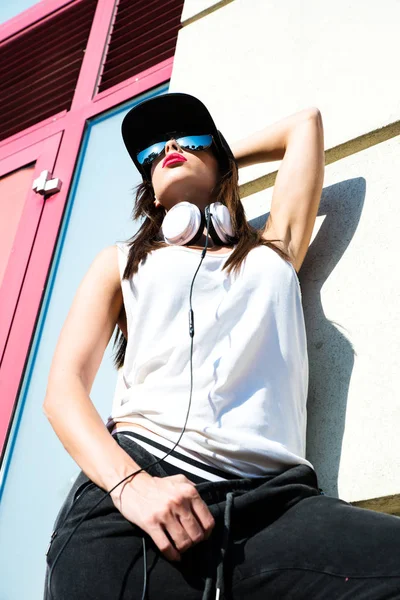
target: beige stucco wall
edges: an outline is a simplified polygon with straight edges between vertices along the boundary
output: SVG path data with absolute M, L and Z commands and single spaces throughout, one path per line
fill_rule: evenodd
M 325 491 L 351 501 L 360 500 L 400 493 L 398 426 L 400 422 L 400 320 L 398 306 L 400 298 L 400 278 L 397 258 L 400 181 L 398 177 L 400 158 L 400 79 L 396 76 L 398 48 L 396 27 L 400 21 L 400 2 L 387 0 L 384 7 L 371 0 L 362 3 L 344 0 L 329 4 L 314 0 L 299 3 L 276 0 L 237 0 L 224 2 L 186 0 L 183 15 L 184 26 L 179 35 L 170 91 L 184 91 L 198 96 L 207 104 L 222 132 L 231 142 L 302 108 L 316 105 L 321 111 L 324 122 L 327 163 L 322 199 L 310 249 L 300 274 L 308 336 L 310 365 L 308 455 L 316 467 Z M 245 208 L 250 219 L 267 213 L 273 191 L 272 178 L 263 176 L 276 170 L 280 164 L 275 162 L 248 168 L 240 172 Z

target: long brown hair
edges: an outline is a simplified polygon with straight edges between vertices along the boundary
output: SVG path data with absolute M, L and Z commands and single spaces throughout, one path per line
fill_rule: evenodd
M 257 229 L 251 226 L 246 219 L 244 209 L 239 195 L 238 174 L 237 166 L 233 160 L 229 159 L 229 171 L 220 177 L 213 195 L 216 200 L 226 205 L 230 213 L 235 239 L 236 247 L 226 261 L 223 268 L 229 273 L 238 273 L 242 262 L 250 251 L 255 247 L 264 245 L 270 247 L 286 260 L 290 260 L 289 256 L 282 250 L 273 244 L 282 240 L 267 240 L 263 238 L 264 229 Z M 135 206 L 132 212 L 133 220 L 145 217 L 144 221 L 135 235 L 126 242 L 129 248 L 127 263 L 123 275 L 123 279 L 129 279 L 137 272 L 140 264 L 150 252 L 166 246 L 161 233 L 161 227 L 165 214 L 165 209 L 154 205 L 154 193 L 151 183 L 144 181 L 137 186 Z M 118 368 L 123 367 L 127 341 L 121 330 L 117 327 L 114 343 L 114 365 Z

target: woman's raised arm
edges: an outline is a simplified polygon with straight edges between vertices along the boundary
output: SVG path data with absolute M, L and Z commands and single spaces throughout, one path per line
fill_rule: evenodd
M 315 107 L 310 107 L 289 116 L 249 136 L 233 145 L 232 149 L 240 167 L 270 161 L 283 159 L 276 177 L 269 216 L 264 233 L 265 240 L 282 240 L 281 249 L 288 253 L 297 272 L 300 269 L 308 249 L 318 209 L 323 185 L 325 160 L 324 149 L 324 133 L 321 112 Z

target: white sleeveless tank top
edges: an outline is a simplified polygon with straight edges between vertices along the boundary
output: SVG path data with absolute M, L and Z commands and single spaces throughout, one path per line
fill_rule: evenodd
M 308 387 L 308 364 L 306 335 L 299 282 L 293 266 L 268 247 L 262 245 L 249 252 L 238 275 L 227 273 L 223 266 L 229 254 L 207 253 L 195 280 L 192 299 L 194 314 L 193 377 L 193 395 L 187 426 L 177 449 L 182 455 L 238 477 L 254 477 L 275 474 L 300 463 L 312 466 L 305 458 L 306 418 L 306 403 Z M 157 440 L 170 449 L 179 437 L 187 415 L 190 387 L 189 291 L 193 276 L 201 259 L 201 251 L 179 246 L 171 246 L 151 252 L 131 279 L 122 280 L 127 258 L 127 244 L 117 242 L 122 291 L 127 320 L 128 343 L 108 425 L 121 421 L 140 425 L 148 430 L 149 439 Z

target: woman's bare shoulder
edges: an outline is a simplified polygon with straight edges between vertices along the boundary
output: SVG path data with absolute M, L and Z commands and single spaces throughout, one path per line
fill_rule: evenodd
M 121 297 L 121 285 L 118 258 L 118 249 L 116 245 L 110 245 L 102 249 L 95 255 L 78 288 L 75 300 L 84 305 L 88 305 L 93 301 L 92 298 L 97 298 L 98 302 L 106 306 L 115 302 L 116 296 Z
M 114 282 L 120 284 L 120 280 L 118 256 L 118 249 L 117 245 L 110 245 L 100 250 L 94 258 L 89 270 L 97 271 L 101 275 L 110 280 L 110 283 Z
M 117 244 L 113 244 L 105 247 L 100 250 L 95 257 L 95 260 L 100 259 L 98 260 L 103 261 L 106 263 L 110 263 L 110 265 L 115 264 L 117 260 L 118 254 L 118 248 Z

